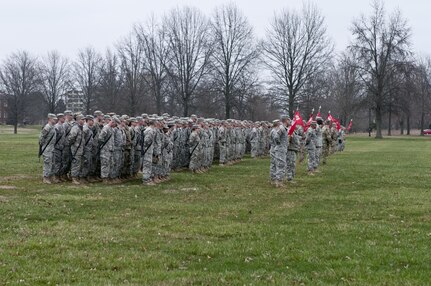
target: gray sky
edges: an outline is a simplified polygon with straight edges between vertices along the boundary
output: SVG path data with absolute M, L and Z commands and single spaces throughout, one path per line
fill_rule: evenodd
M 57 50 L 63 55 L 74 58 L 80 48 L 91 46 L 102 52 L 130 32 L 133 24 L 144 21 L 153 13 L 157 16 L 163 14 L 175 6 L 188 5 L 195 6 L 203 11 L 206 15 L 210 15 L 214 7 L 228 2 L 220 0 L 70 0 L 0 0 L 0 61 L 16 50 L 27 50 L 32 53 L 40 56 L 51 50 Z M 325 15 L 328 28 L 328 33 L 335 43 L 338 51 L 343 50 L 349 42 L 352 19 L 370 11 L 370 1 L 356 0 L 316 0 L 315 2 Z M 412 40 L 415 51 L 422 55 L 431 52 L 430 21 L 431 2 L 424 0 L 386 0 L 386 8 L 389 12 L 398 7 L 408 20 L 413 32 Z M 262 37 L 274 12 L 284 8 L 300 8 L 302 2 L 298 0 L 239 0 L 233 1 L 245 14 L 254 27 L 257 36 Z

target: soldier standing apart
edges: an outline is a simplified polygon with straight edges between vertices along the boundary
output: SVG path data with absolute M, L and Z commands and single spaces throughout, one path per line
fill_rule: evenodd
M 316 120 L 317 124 L 316 129 L 316 169 L 320 164 L 322 154 L 323 142 L 323 136 L 322 132 L 323 124 L 323 120 L 321 117 L 317 117 Z
M 83 130 L 84 120 L 84 116 L 81 114 L 77 114 L 75 117 L 75 121 L 76 121 L 67 137 L 67 141 L 70 146 L 71 150 L 71 175 L 73 184 L 77 185 L 81 184 L 80 179 L 82 168 L 84 148 L 84 143 L 85 145 Z
M 39 157 L 43 155 L 43 183 L 49 184 L 53 184 L 54 168 L 54 149 L 56 137 L 56 131 L 54 126 L 56 122 L 57 118 L 55 114 L 50 113 L 48 116 L 48 121 L 42 130 L 39 139 L 39 147 L 40 145 Z
M 316 135 L 315 130 L 317 125 L 316 121 L 312 121 L 310 127 L 307 129 L 305 142 L 305 146 L 307 150 L 308 158 L 308 175 L 314 175 L 315 165 L 316 167 L 315 160 L 316 160 L 315 156 L 316 148 L 315 144 L 316 140 Z
M 220 166 L 224 166 L 226 163 L 227 150 L 226 141 L 226 123 L 227 122 L 223 121 L 219 128 L 217 133 L 218 137 L 219 155 L 219 164 Z
M 271 183 L 275 184 L 276 187 L 282 187 L 283 185 L 282 181 L 284 177 L 285 162 L 286 156 L 286 151 L 283 149 L 288 148 L 282 142 L 281 138 L 283 133 L 284 128 L 281 124 L 279 120 L 273 120 L 273 127 L 270 132 L 270 173 Z

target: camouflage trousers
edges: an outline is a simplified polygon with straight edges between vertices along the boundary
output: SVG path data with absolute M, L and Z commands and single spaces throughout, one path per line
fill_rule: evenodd
M 113 165 L 111 169 L 110 178 L 118 178 L 120 174 L 123 163 L 123 154 L 122 150 L 118 150 L 118 149 L 113 151 L 113 160 L 114 158 L 112 165 Z
M 316 149 L 314 146 L 313 148 L 309 147 L 307 148 L 308 162 L 308 171 L 313 171 L 316 167 Z
M 251 158 L 256 158 L 258 155 L 258 142 L 251 142 Z
M 73 178 L 77 178 L 81 176 L 82 168 L 83 166 L 84 156 L 82 155 L 75 154 L 74 158 L 72 159 L 71 166 L 71 177 Z
M 199 150 L 196 150 L 199 148 L 195 148 L 197 149 L 192 153 L 190 158 L 189 169 L 192 171 L 194 171 L 200 168 L 200 161 L 199 163 L 200 157 Z
M 147 182 L 151 181 L 152 177 L 152 159 L 153 161 L 152 154 L 152 150 L 151 153 L 149 152 L 146 153 L 142 159 L 142 166 L 143 178 L 143 182 Z
M 54 158 L 53 175 L 60 176 L 62 171 L 63 154 L 62 150 L 55 149 L 53 153 Z
M 92 168 L 92 155 L 91 151 L 84 151 L 82 166 L 82 168 L 80 176 L 83 177 L 88 177 Z
M 133 162 L 133 169 L 132 174 L 135 175 L 138 173 L 141 167 L 141 150 L 136 150 L 134 151 Z
M 328 156 L 329 156 L 330 152 L 330 146 L 324 145 L 322 149 L 322 153 L 321 162 L 324 164 L 326 164 Z
M 278 151 L 279 150 L 275 150 L 270 152 L 270 177 L 272 181 L 281 181 L 283 180 L 285 176 L 286 166 L 286 152 Z
M 120 174 L 120 175 L 125 176 L 126 176 L 130 175 L 131 161 L 131 150 L 129 149 L 125 149 L 123 152 L 123 163 L 121 167 Z
M 222 144 L 221 146 L 220 144 L 219 151 L 220 149 L 219 154 L 220 152 L 219 156 L 219 160 L 220 164 L 222 164 L 226 163 L 227 148 L 226 148 L 225 144 Z
M 103 149 L 100 153 L 101 174 L 101 178 L 105 179 L 110 178 L 110 177 L 112 170 L 111 170 L 113 166 L 113 152 L 111 151 L 103 151 Z
M 52 151 L 45 151 L 43 155 L 43 176 L 45 177 L 49 177 L 55 175 L 53 171 L 54 169 L 54 155 Z
M 286 176 L 289 181 L 293 180 L 296 174 L 296 154 L 297 152 L 292 150 L 288 150 L 287 152 L 286 169 Z
M 322 155 L 322 147 L 316 147 L 315 158 L 315 164 L 316 164 L 315 168 L 317 168 L 320 164 L 321 159 Z
M 69 173 L 71 166 L 72 156 L 70 146 L 65 146 L 62 153 L 62 160 L 61 175 L 66 175 Z

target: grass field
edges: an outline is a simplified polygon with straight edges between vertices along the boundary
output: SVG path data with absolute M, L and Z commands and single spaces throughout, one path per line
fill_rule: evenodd
M 279 190 L 271 187 L 268 181 L 269 159 L 247 160 L 230 167 L 215 167 L 207 174 L 174 173 L 172 181 L 153 187 L 143 187 L 138 180 L 121 185 L 106 186 L 99 184 L 78 187 L 67 184 L 48 186 L 41 184 L 42 163 L 37 160 L 37 133 L 28 131 L 20 135 L 10 135 L 0 132 L 0 285 L 16 284 L 27 285 L 66 284 L 202 285 L 261 285 L 265 284 L 288 285 L 313 284 L 382 285 L 425 285 L 431 282 L 431 140 L 424 138 L 392 138 L 378 141 L 364 137 L 349 138 L 345 152 L 334 155 L 316 177 L 305 176 L 305 165 L 300 166 L 296 184 Z

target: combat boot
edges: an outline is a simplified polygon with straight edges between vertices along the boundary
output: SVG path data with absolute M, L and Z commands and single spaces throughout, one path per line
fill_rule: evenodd
M 308 175 L 310 176 L 314 176 L 316 175 L 312 172 L 314 171 L 308 171 Z
M 61 183 L 61 181 L 59 177 L 57 176 L 53 176 L 52 178 L 52 182 L 55 183 Z
M 52 182 L 49 177 L 43 177 L 43 183 L 46 184 L 52 184 Z
M 145 181 L 144 180 L 143 185 L 150 186 L 155 186 L 156 184 L 152 181 Z

